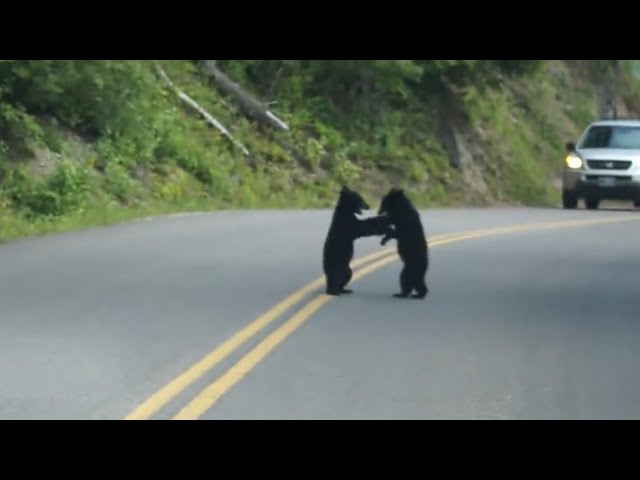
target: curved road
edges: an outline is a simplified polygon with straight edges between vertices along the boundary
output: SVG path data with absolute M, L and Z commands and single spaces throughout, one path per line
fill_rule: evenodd
M 353 285 L 354 295 L 333 299 L 323 295 L 322 283 L 315 283 L 292 299 L 290 295 L 321 276 L 321 248 L 332 212 L 231 212 L 158 219 L 0 245 L 0 419 L 476 419 L 640 419 L 640 212 L 575 210 L 515 209 L 429 210 L 422 215 L 432 248 L 427 301 L 392 299 L 397 290 L 400 265 L 393 257 L 395 242 L 381 248 L 377 237 L 357 242 L 356 256 L 374 255 Z M 458 237 L 446 234 L 473 231 Z

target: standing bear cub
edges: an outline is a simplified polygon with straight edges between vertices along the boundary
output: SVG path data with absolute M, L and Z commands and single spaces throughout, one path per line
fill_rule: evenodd
M 401 292 L 393 295 L 397 298 L 407 298 L 414 291 L 410 298 L 423 299 L 428 295 L 428 289 L 425 279 L 429 264 L 428 247 L 420 217 L 418 212 L 401 189 L 392 188 L 383 199 L 378 214 L 386 214 L 394 228 L 386 233 L 381 241 L 381 245 L 385 245 L 388 240 L 395 238 L 397 242 L 398 253 L 404 265 L 400 275 Z
M 326 293 L 333 296 L 351 293 L 353 291 L 345 288 L 352 278 L 352 272 L 350 265 L 354 252 L 354 243 L 356 239 L 372 236 L 382 236 L 389 232 L 389 219 L 385 216 L 379 216 L 366 219 L 359 219 L 355 216 L 370 208 L 361 195 L 343 185 L 334 211 L 332 221 L 324 244 L 323 255 L 323 268 L 326 280 Z

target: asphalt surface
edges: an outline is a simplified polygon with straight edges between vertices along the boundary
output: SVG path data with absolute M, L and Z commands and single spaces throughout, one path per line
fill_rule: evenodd
M 434 248 L 428 279 L 430 291 L 427 301 L 392 299 L 398 288 L 399 263 L 393 263 L 353 283 L 354 295 L 336 299 L 321 308 L 207 411 L 201 419 L 541 419 L 568 419 L 640 418 L 640 220 L 560 230 L 536 231 L 473 239 Z M 332 212 L 263 212 L 230 212 L 174 218 L 160 218 L 119 226 L 27 240 L 0 246 L 0 419 L 121 419 L 165 384 L 283 298 L 321 275 L 321 248 Z M 426 210 L 422 216 L 429 237 L 445 233 L 517 224 L 636 215 L 640 212 L 537 209 Z M 171 419 L 184 405 L 304 304 L 300 304 L 168 403 L 152 418 Z M 381 250 L 377 238 L 357 242 L 357 257 Z

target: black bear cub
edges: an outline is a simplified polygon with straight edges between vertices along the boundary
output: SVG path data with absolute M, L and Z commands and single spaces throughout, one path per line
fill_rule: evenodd
M 326 280 L 326 293 L 333 296 L 352 293 L 352 290 L 346 288 L 352 277 L 352 272 L 350 265 L 354 252 L 354 241 L 359 238 L 371 236 L 381 236 L 389 232 L 389 219 L 385 216 L 380 216 L 364 219 L 359 219 L 355 216 L 370 208 L 359 193 L 344 186 L 341 191 L 333 215 L 332 221 L 324 244 L 323 255 L 323 268 Z
M 425 279 L 429 264 L 428 247 L 420 217 L 418 212 L 402 189 L 392 188 L 382 200 L 378 214 L 386 214 L 394 228 L 386 233 L 381 241 L 381 245 L 385 245 L 387 241 L 393 238 L 397 239 L 398 253 L 404 265 L 400 275 L 401 292 L 393 295 L 397 298 L 408 298 L 411 293 L 411 298 L 424 299 L 428 293 L 428 289 Z

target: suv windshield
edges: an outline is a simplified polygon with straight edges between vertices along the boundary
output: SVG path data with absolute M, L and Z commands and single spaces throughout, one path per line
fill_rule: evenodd
M 622 126 L 594 126 L 589 129 L 579 148 L 606 148 L 629 149 L 640 149 L 640 127 Z

